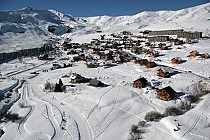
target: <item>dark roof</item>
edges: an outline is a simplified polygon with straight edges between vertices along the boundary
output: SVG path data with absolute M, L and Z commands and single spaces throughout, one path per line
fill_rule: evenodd
M 147 62 L 149 61 L 146 59 L 140 59 L 140 61 Z
M 143 77 L 142 77 L 138 79 L 133 82 L 140 81 L 142 83 L 147 83 L 148 81 Z
M 148 62 L 148 64 L 156 65 L 156 63 L 154 62 Z
M 169 86 L 166 87 L 162 89 L 164 90 L 169 94 L 172 96 L 174 96 L 176 92 L 176 91 Z
M 90 85 L 95 86 L 99 86 L 103 83 L 100 81 L 95 79 L 91 79 L 89 82 Z

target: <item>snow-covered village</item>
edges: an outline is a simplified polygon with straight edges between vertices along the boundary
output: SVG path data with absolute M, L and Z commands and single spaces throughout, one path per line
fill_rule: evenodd
M 104 140 L 137 140 L 141 139 L 150 140 L 210 140 L 210 12 L 210 3 L 175 11 L 142 12 L 132 16 L 115 16 L 75 17 L 71 15 L 63 14 L 54 10 L 38 10 L 28 7 L 18 10 L 0 11 L 0 138 L 4 140 Z

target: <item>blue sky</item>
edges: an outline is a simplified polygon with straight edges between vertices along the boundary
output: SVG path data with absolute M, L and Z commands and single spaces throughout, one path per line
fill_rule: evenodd
M 113 16 L 128 15 L 132 15 L 145 11 L 149 11 L 170 10 L 177 10 L 194 6 L 207 3 L 210 2 L 210 0 L 0 0 L 0 10 L 14 10 L 23 8 L 27 6 L 31 7 L 35 9 L 53 9 L 62 13 L 66 14 L 70 14 L 74 16 L 84 17 L 91 16 L 106 15 Z

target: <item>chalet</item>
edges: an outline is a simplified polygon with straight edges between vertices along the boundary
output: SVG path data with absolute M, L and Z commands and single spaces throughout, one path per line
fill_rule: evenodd
M 192 39 L 188 39 L 190 40 L 187 40 L 187 44 L 192 44 L 193 43 Z
M 195 57 L 199 55 L 199 52 L 195 50 L 196 51 L 191 51 L 188 56 L 191 57 Z
M 99 87 L 103 85 L 104 84 L 100 81 L 96 79 L 91 79 L 89 82 L 90 85 L 92 86 Z
M 103 62 L 99 65 L 105 68 L 109 68 L 109 67 L 113 66 L 112 61 L 107 61 Z
M 174 70 L 172 68 L 166 67 L 164 67 L 157 70 L 157 75 L 161 77 L 168 78 L 174 74 Z
M 143 34 L 143 36 L 148 36 L 150 34 L 148 33 L 152 31 L 149 30 L 147 30 L 139 32 Z
M 173 90 L 175 89 L 173 89 L 169 86 L 166 87 L 162 89 L 157 90 L 157 92 L 156 97 L 162 100 L 167 101 L 168 101 L 175 97 L 176 91 Z
M 141 88 L 145 87 L 148 81 L 143 77 L 138 79 L 134 81 L 133 82 L 133 87 L 137 88 Z
M 131 52 L 137 54 L 141 54 L 143 51 L 141 47 L 133 47 L 131 50 Z
M 57 62 L 53 62 L 52 65 L 52 69 L 58 69 L 62 67 L 62 66 L 59 62 L 55 61 Z
M 150 46 L 152 45 L 148 42 L 145 42 L 145 46 Z
M 180 45 L 184 44 L 184 41 L 183 40 L 175 39 L 170 41 L 174 42 L 175 45 Z
M 70 82 L 73 83 L 85 83 L 89 81 L 90 80 L 76 73 L 72 73 L 70 76 Z
M 118 64 L 122 62 L 120 58 L 121 57 L 114 57 L 113 59 L 113 63 L 117 63 Z
M 178 64 L 182 63 L 182 59 L 179 57 L 175 57 L 171 59 L 171 63 L 174 64 Z
M 135 63 L 138 64 L 143 65 L 147 65 L 148 61 L 147 59 L 142 59 L 138 60 L 135 60 Z
M 207 53 L 203 54 L 201 54 L 200 57 L 206 59 L 210 58 L 210 55 Z
M 43 55 L 39 55 L 38 59 L 41 60 L 47 60 L 48 58 L 48 54 L 41 54 Z
M 89 68 L 95 68 L 99 66 L 97 62 L 94 60 L 90 59 L 86 59 L 85 62 L 85 63 L 88 69 Z
M 146 65 L 147 68 L 153 68 L 157 66 L 158 65 L 154 62 L 148 62 Z
M 125 35 L 132 35 L 132 33 L 127 31 L 123 31 L 122 34 Z
M 166 44 L 164 44 L 160 43 L 159 45 L 159 49 L 162 50 L 168 50 L 169 49 L 167 45 L 166 47 Z
M 159 56 L 159 52 L 157 51 L 153 51 L 149 54 L 153 57 L 158 57 Z
M 105 51 L 104 58 L 106 60 L 113 60 L 113 52 L 111 51 L 110 50 L 107 54 Z
M 147 51 L 146 49 L 146 54 L 151 54 L 153 50 L 149 49 Z

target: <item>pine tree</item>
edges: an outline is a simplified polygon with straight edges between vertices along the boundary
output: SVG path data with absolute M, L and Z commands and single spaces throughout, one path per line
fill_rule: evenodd
M 63 87 L 63 83 L 61 79 L 59 79 L 59 85 L 61 89 Z

